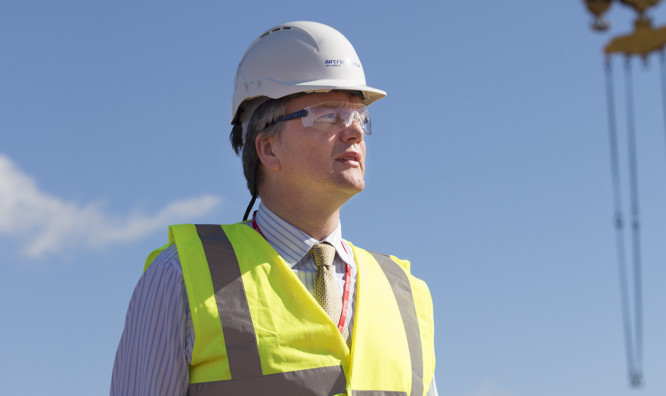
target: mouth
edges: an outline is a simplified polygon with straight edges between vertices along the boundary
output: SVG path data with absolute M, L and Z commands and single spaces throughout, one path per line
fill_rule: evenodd
M 336 158 L 336 162 L 337 161 L 353 165 L 360 166 L 361 157 L 360 153 L 354 152 L 346 152 Z

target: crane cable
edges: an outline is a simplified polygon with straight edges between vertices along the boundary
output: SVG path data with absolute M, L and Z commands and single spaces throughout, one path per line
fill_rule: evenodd
M 661 74 L 662 90 L 662 101 L 664 108 L 662 113 L 664 117 L 664 121 L 665 135 L 666 137 L 666 53 L 662 47 L 660 51 Z
M 634 322 L 633 329 L 637 337 L 633 338 L 630 303 L 628 274 L 626 260 L 626 251 L 624 241 L 624 221 L 622 211 L 618 141 L 617 134 L 611 60 L 607 57 L 605 66 L 610 152 L 614 203 L 617 256 L 618 262 L 622 315 L 625 338 L 625 345 L 630 383 L 634 388 L 642 385 L 642 290 L 641 277 L 640 234 L 637 169 L 633 107 L 630 59 L 625 63 L 625 83 L 628 131 L 629 171 L 631 194 L 633 258 L 634 292 Z
M 635 339 L 636 345 L 635 366 L 637 378 L 632 378 L 632 384 L 637 381 L 637 385 L 641 385 L 642 359 L 642 283 L 642 268 L 640 228 L 639 193 L 638 182 L 638 171 L 636 149 L 636 139 L 633 94 L 633 87 L 631 71 L 631 59 L 627 56 L 625 64 L 625 73 L 626 95 L 628 142 L 628 158 L 630 171 L 629 175 L 630 183 L 630 199 L 632 219 L 633 270 L 634 290 Z

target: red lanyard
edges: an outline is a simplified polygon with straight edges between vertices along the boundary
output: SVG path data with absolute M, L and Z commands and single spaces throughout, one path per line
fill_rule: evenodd
M 257 231 L 265 240 L 266 238 L 260 229 L 257 223 L 255 218 L 256 212 L 256 210 L 253 216 L 252 223 L 252 225 L 253 229 Z
M 341 316 L 338 326 L 339 331 L 342 333 L 344 328 L 348 309 L 349 302 L 351 271 L 351 266 L 348 264 L 346 264 L 346 269 L 344 291 L 343 296 Z
M 351 266 L 348 264 L 346 264 L 346 268 L 344 290 L 342 304 L 341 316 L 338 325 L 338 330 L 342 333 L 345 325 L 348 309 L 349 303 L 351 271 Z M 255 216 L 253 216 L 252 222 L 252 226 L 262 237 L 266 238 L 260 229 L 256 221 Z M 343 249 L 347 249 L 342 245 Z

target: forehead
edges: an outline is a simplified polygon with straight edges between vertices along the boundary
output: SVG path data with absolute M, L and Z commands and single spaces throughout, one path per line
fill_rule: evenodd
M 329 92 L 325 93 L 313 93 L 288 100 L 286 107 L 286 112 L 289 113 L 302 109 L 309 106 L 329 101 L 346 101 L 352 103 L 362 103 L 361 97 L 345 92 Z

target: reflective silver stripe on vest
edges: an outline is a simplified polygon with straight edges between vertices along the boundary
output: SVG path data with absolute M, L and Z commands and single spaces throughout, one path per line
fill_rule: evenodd
M 391 391 L 352 391 L 352 396 L 407 396 L 407 392 Z
M 380 253 L 370 252 L 380 265 L 386 276 L 393 290 L 400 312 L 405 329 L 410 356 L 412 371 L 412 384 L 410 396 L 422 396 L 424 391 L 423 376 L 423 359 L 422 348 L 419 325 L 409 279 L 403 269 L 388 256 Z M 392 393 L 381 393 L 381 395 L 392 395 Z M 380 395 L 372 393 L 367 395 Z M 394 393 L 397 395 L 401 393 Z
M 232 246 L 221 226 L 217 225 L 196 225 L 197 232 L 202 243 L 212 279 L 218 309 L 222 326 L 230 370 L 232 379 L 240 379 L 257 377 L 262 375 L 261 363 L 253 324 L 237 259 Z
M 260 377 L 190 384 L 188 391 L 188 396 L 217 396 L 224 395 L 263 396 L 268 394 L 278 396 L 330 396 L 346 392 L 346 379 L 341 366 L 332 366 L 319 368 L 266 375 Z

